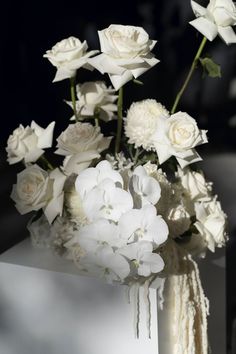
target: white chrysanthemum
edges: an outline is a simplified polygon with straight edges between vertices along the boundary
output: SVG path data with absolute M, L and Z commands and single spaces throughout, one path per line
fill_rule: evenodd
M 134 102 L 129 109 L 127 115 L 125 122 L 125 134 L 129 139 L 129 144 L 134 144 L 136 148 L 141 146 L 147 150 L 151 150 L 153 147 L 151 140 L 152 135 L 156 132 L 158 121 L 160 117 L 168 118 L 169 114 L 163 105 L 159 103 L 153 99 L 149 99 L 138 102 Z

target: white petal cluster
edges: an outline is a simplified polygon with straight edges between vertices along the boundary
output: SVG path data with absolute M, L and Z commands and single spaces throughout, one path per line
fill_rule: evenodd
M 85 123 L 77 122 L 77 123 L 69 125 L 65 131 L 63 131 L 57 139 L 57 149 L 55 153 L 59 155 L 65 156 L 63 165 L 65 173 L 69 175 L 73 173 L 77 174 L 81 171 L 88 167 L 94 159 L 100 157 L 100 153 L 108 148 L 110 144 L 112 137 L 104 137 L 101 132 L 100 127 L 96 127 L 89 123 Z
M 226 225 L 226 215 L 222 210 L 220 202 L 214 198 L 208 202 L 204 202 L 196 203 L 195 207 L 196 213 L 196 217 L 197 221 L 195 222 L 195 226 L 199 232 L 207 247 L 213 252 L 215 251 L 215 247 L 220 247 L 224 246 L 227 239 L 227 235 L 225 231 Z
M 153 100 L 144 100 L 144 101 L 133 103 L 129 109 L 125 123 L 125 134 L 129 139 L 129 143 L 134 144 L 136 148 L 141 146 L 146 150 L 153 150 L 157 152 L 159 163 L 162 164 L 172 156 L 174 155 L 182 168 L 191 163 L 201 160 L 201 158 L 194 148 L 198 145 L 206 143 L 207 141 L 206 131 L 199 129 L 195 120 L 185 112 L 180 112 L 170 115 L 162 105 Z
M 77 93 L 76 110 L 80 118 L 80 119 L 92 117 L 97 116 L 106 122 L 116 118 L 117 106 L 116 102 L 118 97 L 115 93 L 115 90 L 110 87 L 106 86 L 105 82 L 101 81 L 97 81 L 93 82 L 86 82 L 76 86 Z M 72 102 L 67 102 L 72 108 L 73 108 Z M 74 115 L 70 120 L 75 120 Z
M 67 251 L 74 259 L 79 269 L 87 274 L 98 275 L 105 278 L 108 282 L 117 281 L 122 282 L 136 274 L 142 276 L 147 277 L 162 270 L 165 264 L 157 253 L 158 247 L 166 241 L 168 234 L 168 228 L 162 217 L 157 214 L 155 206 L 160 197 L 160 187 L 158 182 L 148 175 L 144 167 L 140 166 L 131 173 L 129 183 L 125 184 L 121 174 L 113 168 L 109 161 L 103 160 L 95 167 L 86 169 L 79 174 L 75 183 L 75 188 L 81 199 L 83 210 L 87 219 L 87 224 L 77 229 L 70 241 L 65 244 Z M 138 206 L 136 203 L 137 194 L 140 198 Z
M 37 165 L 29 166 L 17 175 L 17 183 L 13 187 L 11 197 L 14 201 L 17 209 L 22 215 L 32 211 L 37 211 L 42 209 L 49 223 L 52 223 L 57 216 L 62 214 L 64 199 L 64 194 L 63 190 L 66 177 L 58 168 L 48 173 Z
M 138 77 L 159 62 L 151 52 L 157 41 L 150 40 L 148 35 L 144 29 L 140 27 L 119 25 L 111 25 L 107 28 L 98 32 L 102 54 L 90 59 L 89 63 L 103 74 L 108 73 L 110 79 L 115 89 L 117 90 L 130 80 Z
M 21 125 L 13 131 L 12 135 L 9 136 L 6 149 L 8 156 L 7 160 L 10 164 L 14 164 L 21 161 L 24 161 L 24 163 L 28 163 L 35 162 L 40 156 L 44 154 L 44 149 L 52 147 L 53 133 L 55 122 L 50 123 L 46 129 L 41 127 L 33 121 L 32 121 L 30 126 L 24 127 Z
M 51 64 L 57 68 L 57 71 L 55 76 L 53 82 L 60 81 L 65 79 L 75 77 L 77 69 L 83 67 L 92 70 L 92 67 L 88 63 L 88 58 L 97 53 L 97 51 L 95 50 L 87 52 L 88 47 L 86 41 L 82 42 L 77 38 L 72 36 L 62 40 L 54 45 L 51 50 L 48 50 L 44 56 L 46 58 L 51 62 Z
M 231 0 L 210 0 L 210 1 L 206 9 L 194 1 L 191 1 L 191 4 L 193 11 L 197 18 L 189 23 L 206 37 L 210 41 L 214 40 L 217 35 L 218 35 L 223 39 L 226 44 L 236 43 L 236 35 L 232 27 L 236 25 L 236 7 L 235 3 Z
M 154 148 L 152 141 L 152 137 L 155 133 L 158 128 L 160 120 L 169 117 L 169 112 L 165 108 L 165 107 L 153 99 L 148 99 L 141 101 L 132 103 L 127 113 L 127 116 L 125 120 L 125 134 L 129 139 L 129 144 L 134 144 L 136 148 L 142 146 L 146 150 L 150 150 Z

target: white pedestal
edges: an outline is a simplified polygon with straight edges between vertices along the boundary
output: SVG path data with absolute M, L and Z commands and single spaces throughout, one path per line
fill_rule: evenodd
M 139 340 L 134 338 L 132 309 L 125 297 L 125 286 L 112 286 L 103 283 L 99 280 L 78 275 L 75 266 L 69 262 L 53 255 L 48 251 L 32 248 L 29 238 L 9 250 L 0 256 L 0 307 L 2 314 L 0 322 L 0 353 L 9 354 L 119 354 L 172 354 L 169 349 L 170 339 L 165 336 L 167 323 L 164 312 L 158 314 L 157 305 L 156 290 L 150 288 L 151 312 L 151 339 L 148 338 L 145 323 L 145 310 L 141 307 L 140 336 Z M 209 261 L 203 260 L 201 265 L 203 272 L 203 281 L 207 296 L 211 293 L 210 300 L 212 309 L 209 324 L 212 353 L 217 354 L 225 354 L 225 324 L 224 269 Z M 159 318 L 159 332 L 158 329 L 158 316 Z

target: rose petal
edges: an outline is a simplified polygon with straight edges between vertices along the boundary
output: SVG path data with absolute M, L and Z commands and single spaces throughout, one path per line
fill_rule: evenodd
M 206 8 L 205 8 L 194 1 L 191 1 L 191 5 L 194 13 L 196 16 L 197 17 L 201 16 L 205 16 L 207 11 Z
M 198 18 L 190 22 L 189 23 L 201 33 L 210 41 L 214 40 L 218 33 L 217 26 L 212 22 L 205 18 L 201 17 Z
M 236 35 L 234 31 L 231 26 L 224 27 L 218 26 L 218 32 L 220 36 L 225 42 L 228 45 L 234 43 L 236 43 Z

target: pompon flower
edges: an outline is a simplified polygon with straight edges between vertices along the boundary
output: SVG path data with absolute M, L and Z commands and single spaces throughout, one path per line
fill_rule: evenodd
M 194 148 L 198 145 L 208 142 L 205 130 L 199 130 L 196 121 L 191 116 L 184 112 L 178 112 L 170 116 L 171 117 L 167 119 L 162 118 L 154 135 L 152 136 L 151 141 L 157 153 L 159 162 L 161 164 L 168 160 L 171 156 L 175 156 L 181 167 L 183 168 L 189 164 L 202 160 Z
M 108 73 L 113 86 L 117 90 L 130 80 L 138 77 L 159 62 L 151 52 L 157 41 L 150 40 L 148 35 L 144 29 L 140 27 L 119 25 L 112 24 L 107 28 L 98 32 L 102 54 L 90 59 L 89 63 L 103 74 Z
M 236 8 L 235 3 L 231 0 L 210 0 L 210 1 L 206 9 L 194 1 L 191 1 L 191 5 L 194 13 L 197 18 L 189 23 L 206 37 L 210 41 L 214 40 L 217 35 L 218 35 L 223 39 L 226 44 L 236 43 L 236 35 L 232 27 L 236 25 Z
M 215 247 L 223 247 L 227 239 L 227 235 L 225 230 L 226 226 L 226 216 L 221 207 L 220 202 L 216 200 L 215 196 L 211 201 L 207 202 L 200 202 L 195 204 L 196 218 L 197 220 L 194 225 L 205 242 L 208 248 L 213 252 L 215 251 Z
M 74 77 L 76 74 L 76 70 L 82 67 L 87 68 L 85 69 L 94 70 L 88 63 L 88 58 L 97 53 L 99 51 L 95 50 L 87 52 L 88 47 L 86 41 L 82 42 L 77 38 L 72 36 L 62 40 L 54 45 L 51 50 L 46 51 L 46 54 L 43 56 L 48 59 L 51 63 L 51 64 L 57 68 L 57 71 L 55 76 L 53 82 L 60 81 L 65 79 Z
M 50 123 L 46 129 L 41 127 L 32 120 L 31 126 L 24 127 L 21 125 L 13 131 L 12 135 L 9 136 L 6 149 L 8 155 L 8 159 L 9 164 L 14 164 L 23 160 L 25 163 L 29 163 L 34 162 L 44 153 L 44 149 L 52 147 L 53 134 L 55 122 Z
M 129 143 L 134 144 L 136 148 L 142 147 L 146 150 L 150 150 L 154 148 L 151 139 L 151 138 L 155 133 L 158 128 L 159 123 L 162 118 L 169 118 L 169 113 L 162 104 L 153 99 L 148 99 L 137 102 L 134 102 L 130 107 L 127 113 L 127 116 L 125 120 L 125 134 L 128 139 L 129 137 Z
M 22 214 L 25 214 L 32 211 L 36 211 L 42 208 L 49 223 L 52 223 L 56 216 L 62 214 L 64 196 L 63 189 L 66 177 L 58 168 L 48 173 L 37 165 L 33 165 L 28 167 L 17 175 L 17 184 L 13 186 L 11 197 L 15 202 L 16 209 Z
M 96 113 L 99 118 L 107 122 L 115 118 L 116 118 L 117 106 L 115 103 L 118 97 L 115 93 L 115 90 L 110 87 L 106 86 L 105 82 L 101 81 L 94 82 L 86 82 L 76 87 L 77 93 L 76 109 L 81 119 L 85 118 L 94 117 Z M 73 108 L 72 102 L 67 102 L 72 108 Z M 74 115 L 70 120 L 75 120 Z
M 70 174 L 74 173 L 78 174 L 84 169 L 88 167 L 94 159 L 100 157 L 100 153 L 108 148 L 110 144 L 112 137 L 104 137 L 101 132 L 100 127 L 95 127 L 89 123 L 85 123 L 77 122 L 77 123 L 69 125 L 65 131 L 61 133 L 57 140 L 57 149 L 55 153 L 59 155 L 66 156 L 63 165 L 65 173 Z

